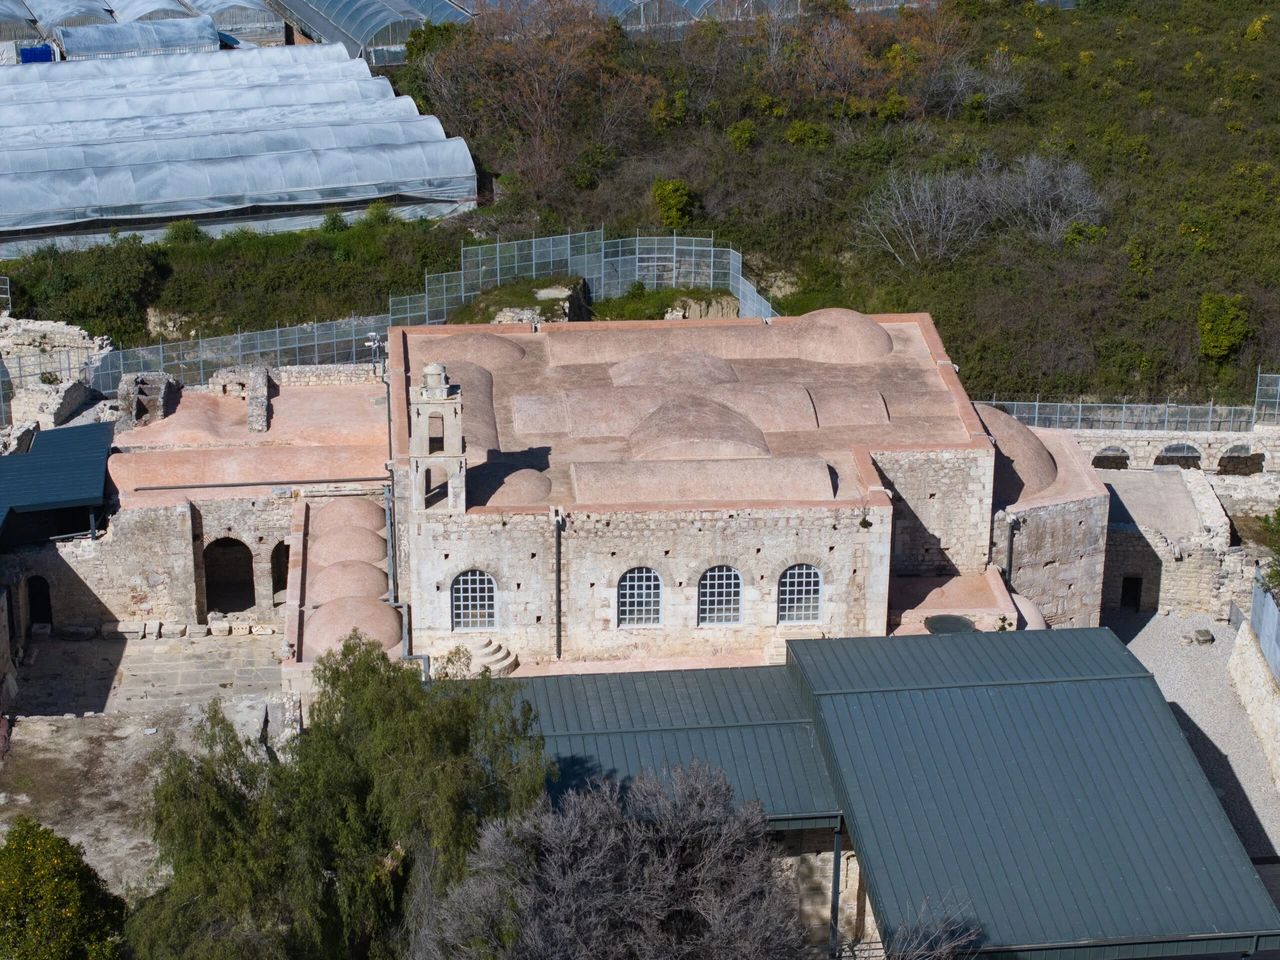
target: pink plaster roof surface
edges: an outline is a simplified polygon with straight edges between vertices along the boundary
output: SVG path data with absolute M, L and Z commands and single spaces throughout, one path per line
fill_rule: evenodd
M 866 451 L 987 447 L 991 444 L 952 367 L 929 317 L 923 314 L 865 316 L 848 310 L 821 310 L 796 318 L 756 319 L 545 324 L 534 334 L 529 326 L 392 328 L 390 339 L 395 456 L 408 456 L 408 405 L 426 364 L 440 360 L 461 390 L 468 465 L 468 506 L 473 510 L 546 509 L 547 504 L 618 508 L 706 503 L 775 506 L 803 503 L 864 506 L 888 504 Z M 529 481 L 530 470 L 545 474 L 550 487 Z M 524 474 L 517 484 L 503 483 L 516 470 Z
M 209 393 L 184 392 L 173 414 L 161 421 L 118 434 L 113 444 L 121 451 L 108 460 L 108 469 L 124 508 L 164 505 L 186 501 L 264 496 L 272 486 L 306 481 L 314 483 L 385 475 L 387 424 L 384 387 L 378 383 L 281 388 L 270 400 L 271 416 L 267 433 L 249 433 L 246 421 L 246 403 L 241 399 Z M 182 484 L 241 483 L 261 480 L 261 486 L 146 492 L 137 492 L 136 487 Z

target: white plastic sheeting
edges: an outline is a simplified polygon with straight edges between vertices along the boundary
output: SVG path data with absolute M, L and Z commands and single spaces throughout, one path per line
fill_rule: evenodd
M 159 54 L 215 52 L 220 49 L 220 40 L 211 19 L 207 17 L 141 21 L 54 28 L 53 32 L 66 60 L 117 58 L 134 58 Z
M 34 15 L 42 31 L 48 35 L 57 26 L 76 26 L 92 24 L 105 24 L 114 22 L 108 7 L 100 0 L 25 0 L 27 6 Z
M 260 0 L 188 0 L 190 6 L 204 14 L 211 16 L 219 30 L 244 41 L 284 43 L 284 19 Z
M 0 0 L 0 41 L 38 39 L 40 35 L 35 28 L 35 15 L 19 0 Z
M 110 0 L 112 12 L 118 23 L 164 19 L 176 19 L 189 18 L 195 15 L 179 0 Z
M 184 59 L 204 66 L 169 75 L 141 67 L 164 57 L 62 64 L 62 72 L 47 71 L 39 81 L 8 84 L 9 76 L 24 70 L 0 71 L 0 127 L 11 127 L 0 142 L 0 253 L 13 254 L 15 245 L 102 240 L 109 229 L 153 233 L 172 219 L 195 218 L 217 233 L 233 224 L 268 228 L 312 222 L 328 208 L 359 208 L 378 198 L 411 215 L 442 215 L 474 204 L 476 172 L 465 142 L 447 137 L 435 117 L 419 117 L 410 100 L 394 97 L 387 80 L 371 77 L 364 61 L 347 62 L 315 47 L 284 47 L 243 53 L 194 54 Z M 348 76 L 339 80 L 306 79 L 308 74 Z M 155 21 L 133 26 L 150 26 L 193 21 Z M 66 84 L 82 81 L 79 93 Z
M 219 130 L 227 133 L 248 129 L 337 123 L 354 120 L 403 119 L 418 117 L 416 106 L 408 96 L 387 99 L 236 110 L 207 111 L 151 117 L 131 117 L 104 120 L 100 119 L 9 127 L 4 130 L 4 140 L 10 148 L 67 143 L 83 144 L 106 141 L 178 136 L 211 130 Z M 434 116 L 424 116 L 417 121 L 438 134 L 434 139 L 445 139 L 443 129 Z
M 83 82 L 86 92 L 92 90 L 96 80 L 152 76 L 167 77 L 187 73 L 203 74 L 217 69 L 350 60 L 349 54 L 339 45 L 308 45 L 268 48 L 240 51 L 223 51 L 209 56 L 159 55 L 122 62 L 95 62 L 28 64 L 21 70 L 6 72 L 0 80 L 0 86 L 74 78 Z

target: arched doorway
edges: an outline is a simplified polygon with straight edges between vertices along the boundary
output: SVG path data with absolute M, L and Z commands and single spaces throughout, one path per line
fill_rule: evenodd
M 1199 450 L 1190 444 L 1182 443 L 1175 443 L 1164 448 L 1154 461 L 1155 466 L 1170 465 L 1175 465 L 1183 469 L 1201 469 L 1201 455 Z
M 1099 451 L 1093 458 L 1092 465 L 1095 469 L 1102 469 L 1121 470 L 1128 469 L 1130 458 L 1128 453 L 1125 449 L 1115 446 L 1108 446 Z
M 29 624 L 53 624 L 51 597 L 49 585 L 45 578 L 38 576 L 32 576 L 26 581 L 28 620 Z
M 284 603 L 287 590 L 288 578 L 289 548 L 286 543 L 280 542 L 273 549 L 271 556 L 273 602 L 278 605 Z
M 240 612 L 254 608 L 255 602 L 252 553 L 247 545 L 233 538 L 220 538 L 210 543 L 204 550 L 204 560 L 207 608 L 209 612 L 226 614 Z

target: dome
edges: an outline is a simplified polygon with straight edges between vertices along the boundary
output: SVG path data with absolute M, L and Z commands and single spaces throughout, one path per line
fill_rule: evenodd
M 641 422 L 629 435 L 632 452 L 637 459 L 655 460 L 702 459 L 729 459 L 767 457 L 770 452 L 763 433 L 746 417 L 723 404 L 701 398 L 688 398 L 666 402 Z
M 829 308 L 809 312 L 796 319 L 790 326 L 794 338 L 795 354 L 799 359 L 815 362 L 841 364 L 858 364 L 882 359 L 893 351 L 892 339 L 882 325 L 855 311 L 837 308 Z
M 538 505 L 546 503 L 552 487 L 551 480 L 542 472 L 532 469 L 523 469 L 514 472 L 505 478 L 496 492 L 488 499 L 487 504 L 491 506 L 509 506 Z
M 384 651 L 393 651 L 401 642 L 401 626 L 399 613 L 383 601 L 369 598 L 348 597 L 333 600 L 310 612 L 306 618 L 302 639 L 302 662 L 313 662 L 328 651 L 340 649 L 342 641 L 356 628 L 366 639 L 375 641 Z
M 707 386 L 737 382 L 737 375 L 728 361 L 699 350 L 678 352 L 661 351 L 645 353 L 614 364 L 609 371 L 614 386 L 659 386 L 676 388 L 694 386 Z
M 454 361 L 467 361 L 489 370 L 501 369 L 513 365 L 525 357 L 525 349 L 513 340 L 490 333 L 466 333 L 453 335 L 439 335 L 423 338 L 422 358 L 447 364 Z
M 333 500 L 313 511 L 309 519 L 308 530 L 311 537 L 317 537 L 336 530 L 345 530 L 354 527 L 377 532 L 384 529 L 386 524 L 386 513 L 383 505 L 365 497 L 350 497 Z
M 1051 486 L 1057 477 L 1057 467 L 1053 457 L 1034 433 L 1017 419 L 998 409 L 984 404 L 976 404 L 975 409 L 996 445 L 996 460 L 994 474 L 993 509 L 999 510 L 1022 499 L 1039 493 Z
M 322 604 L 343 597 L 381 598 L 388 593 L 388 576 L 384 571 L 368 562 L 356 560 L 342 560 L 318 570 L 311 578 L 305 593 L 306 603 L 311 605 Z
M 387 559 L 387 541 L 380 535 L 366 528 L 350 527 L 332 531 L 314 538 L 308 538 L 306 560 L 308 566 L 326 566 L 345 560 L 358 560 L 376 564 Z

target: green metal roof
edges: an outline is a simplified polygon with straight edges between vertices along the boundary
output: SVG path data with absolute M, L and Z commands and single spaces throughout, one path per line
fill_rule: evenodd
M 783 666 L 752 669 L 720 669 L 541 677 L 521 681 L 526 698 L 534 705 L 547 749 L 560 766 L 561 778 L 553 787 L 554 792 L 581 787 L 588 778 L 606 776 L 625 782 L 645 769 L 657 771 L 696 760 L 723 769 L 739 797 L 760 800 L 768 817 L 781 828 L 835 826 L 839 816 L 831 779 L 816 743 L 812 717 L 806 712 Z
M 1151 675 L 1107 629 L 791 642 L 788 657 L 796 684 L 811 691 L 824 747 L 882 932 L 918 916 L 923 903 L 966 902 L 982 929 L 982 951 L 1067 960 L 1238 952 L 1280 948 L 1280 918 Z
M 10 514 L 55 510 L 80 506 L 97 506 L 103 503 L 106 478 L 106 466 L 114 431 L 114 423 L 104 422 L 37 432 L 27 453 L 0 457 L 0 535 Z
M 1280 949 L 1280 915 L 1266 892 L 1153 678 L 1107 629 L 789 641 L 788 666 L 531 678 L 520 681 L 564 778 L 559 789 L 578 786 L 589 776 L 631 777 L 643 770 L 698 761 L 723 768 L 740 796 L 759 799 L 779 828 L 835 824 L 843 812 L 882 934 L 918 916 L 923 904 L 965 903 L 982 929 L 981 952 L 1030 960 L 1119 960 Z

